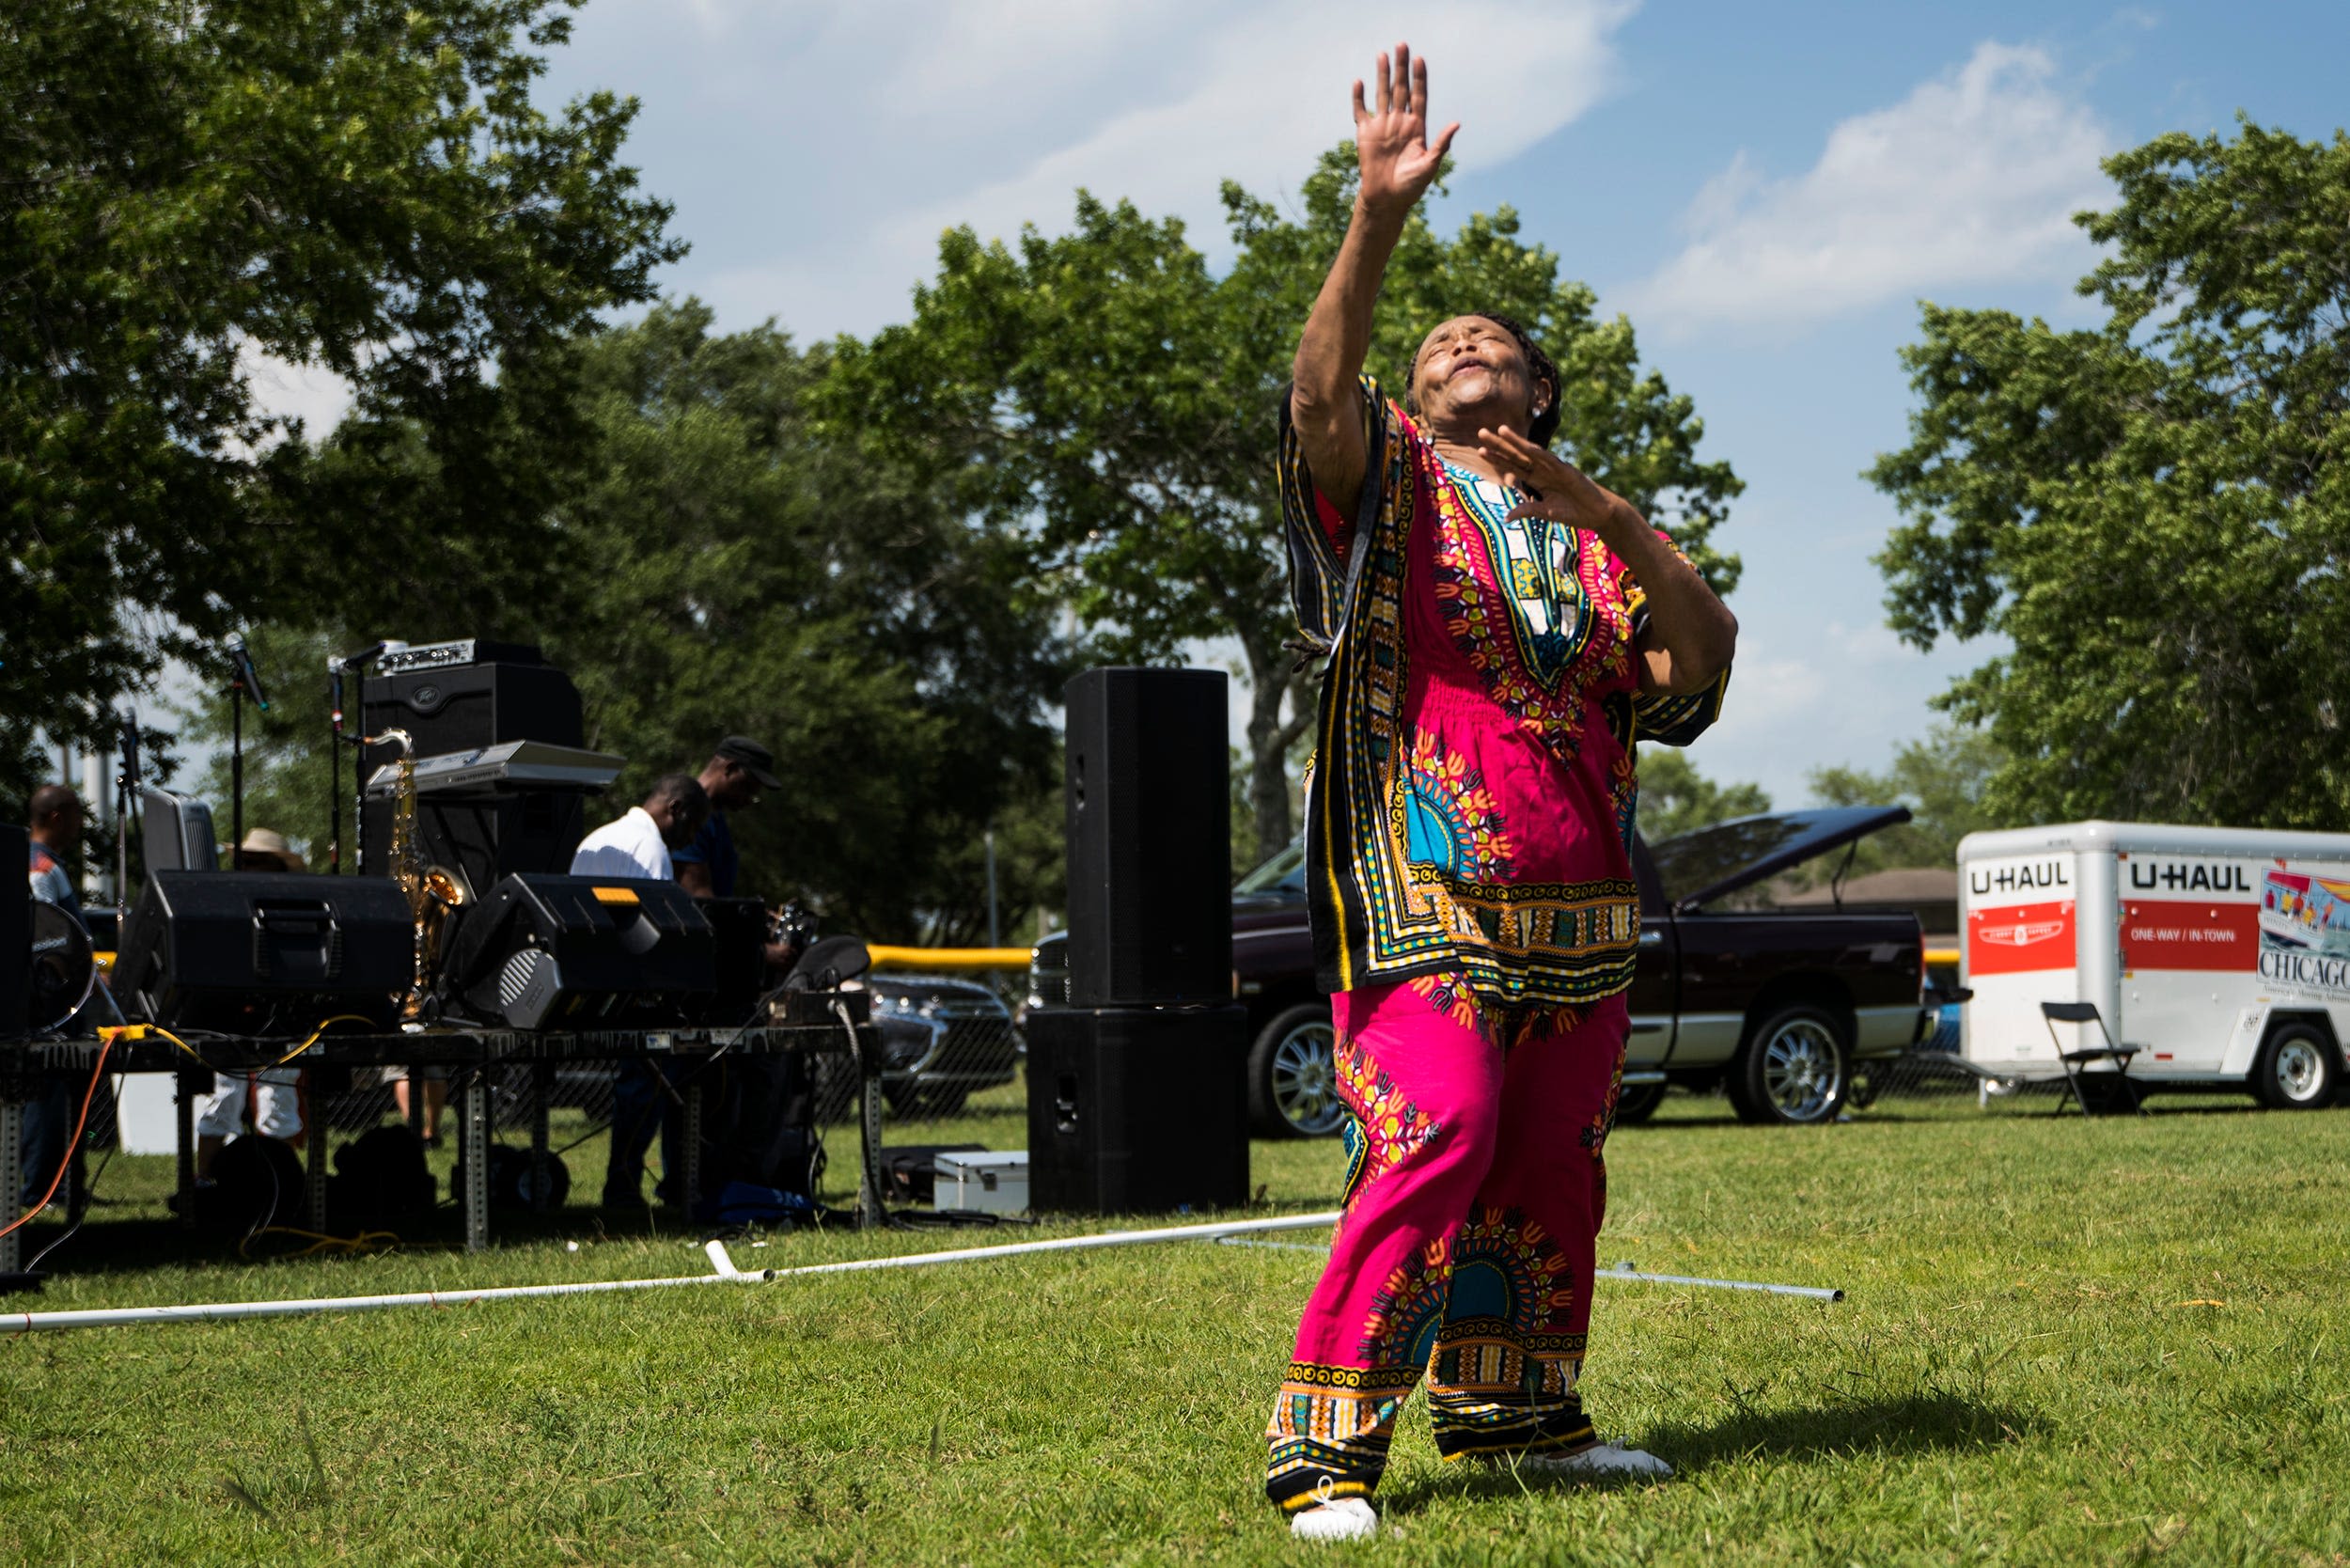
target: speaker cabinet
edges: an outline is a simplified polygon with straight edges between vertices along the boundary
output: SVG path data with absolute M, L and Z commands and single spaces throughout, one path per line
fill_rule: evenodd
M 417 758 L 474 749 L 509 741 L 533 740 L 572 747 L 583 746 L 584 726 L 580 695 L 565 671 L 545 664 L 503 662 L 414 670 L 368 677 L 362 683 L 362 716 L 367 735 L 398 727 L 412 734 Z M 368 747 L 363 765 L 368 775 L 398 757 L 396 745 Z
M 418 759 L 525 739 L 575 747 L 583 745 L 584 727 L 580 695 L 565 671 L 544 664 L 501 662 L 412 670 L 368 678 L 363 684 L 362 715 L 368 735 L 396 727 L 411 733 Z M 462 871 L 474 895 L 485 895 L 505 875 L 520 872 L 562 872 L 585 833 L 583 802 L 569 791 L 525 791 L 487 800 L 438 801 L 430 793 L 419 796 L 417 825 L 425 860 Z M 364 805 L 368 873 L 382 874 L 388 869 L 393 801 L 371 797 Z M 364 778 L 399 757 L 396 745 L 367 747 L 362 765 Z
M 583 796 L 573 791 L 535 789 L 487 799 L 448 800 L 421 793 L 417 803 L 417 833 L 424 862 L 462 871 L 470 894 L 482 897 L 509 873 L 566 872 L 586 832 Z M 373 796 L 367 801 L 368 874 L 388 874 L 393 801 Z
M 1230 798 L 1227 678 L 1223 672 L 1198 669 L 1101 668 L 1080 674 L 1067 688 L 1066 786 L 1069 929 L 1069 1002 L 1073 1007 L 1222 1003 L 1231 996 Z
M 1229 1005 L 1212 1008 L 1037 1009 L 1026 1019 L 1031 1205 L 1036 1211 L 1102 1215 L 1237 1207 L 1248 1198 L 1249 1152 L 1246 1125 L 1245 1009 Z
M 31 974 L 30 894 L 0 893 L 0 1041 L 24 1037 L 28 1027 L 27 999 Z M 28 865 L 29 835 L 25 827 L 0 823 L 0 866 Z
M 192 1027 L 251 1035 L 306 1032 L 327 1016 L 353 1012 L 387 1028 L 412 977 L 413 924 L 405 897 L 389 879 L 324 877 L 293 872 L 152 871 L 128 923 L 111 982 L 118 999 L 132 1015 L 170 1027 Z
M 475 906 L 465 909 L 447 944 L 439 986 L 453 1011 L 525 1029 L 610 1027 L 684 1023 L 705 1016 L 717 982 L 713 928 L 694 901 L 672 882 L 522 873 L 507 877 Z

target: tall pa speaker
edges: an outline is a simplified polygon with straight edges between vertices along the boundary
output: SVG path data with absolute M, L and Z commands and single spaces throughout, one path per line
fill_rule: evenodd
M 28 1027 L 27 1001 L 31 976 L 30 894 L 0 890 L 0 1041 L 24 1037 Z M 24 827 L 0 823 L 0 869 L 27 864 L 29 833 Z M 11 881 L 0 883 L 0 889 L 12 886 Z
M 1223 1003 L 1231 996 L 1230 803 L 1227 676 L 1214 670 L 1114 667 L 1087 670 L 1067 686 L 1066 792 L 1070 1003 L 1073 1007 Z
M 1239 1206 L 1247 1200 L 1249 1166 L 1246 1093 L 1246 1011 L 1230 1004 L 1211 1008 L 1037 1009 L 1026 1019 L 1031 1206 L 1038 1211 L 1106 1215 Z

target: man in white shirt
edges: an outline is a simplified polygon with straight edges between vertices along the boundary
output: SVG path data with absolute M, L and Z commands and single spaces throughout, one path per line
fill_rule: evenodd
M 675 881 L 670 851 L 689 843 L 700 830 L 710 812 L 710 799 L 699 782 L 691 775 L 678 773 L 657 778 L 641 806 L 632 808 L 623 817 L 589 834 L 579 845 L 571 867 L 571 874 Z
M 671 1181 L 682 1168 L 682 1129 L 675 1113 L 675 1087 L 663 1081 L 669 1071 L 638 1058 L 618 1062 L 614 1086 L 615 1099 L 603 1199 L 604 1208 L 641 1215 L 646 1208 L 640 1192 L 644 1162 L 657 1130 L 662 1139 L 664 1174 L 655 1195 L 682 1206 L 690 1201 L 682 1181 Z M 657 778 L 641 806 L 588 836 L 577 848 L 570 871 L 574 875 L 675 881 L 670 851 L 692 842 L 709 816 L 712 802 L 697 777 L 681 772 Z

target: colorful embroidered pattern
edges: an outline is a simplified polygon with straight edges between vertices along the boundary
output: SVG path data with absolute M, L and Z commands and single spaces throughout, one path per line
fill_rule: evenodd
M 1385 1467 L 1395 1420 L 1420 1372 L 1418 1364 L 1354 1367 L 1293 1361 L 1282 1381 L 1268 1431 L 1267 1495 L 1286 1511 L 1296 1512 L 1328 1498 L 1367 1496 Z
M 1453 644 L 1478 673 L 1497 707 L 1563 760 L 1579 753 L 1587 694 L 1594 685 L 1622 682 L 1630 675 L 1631 616 L 1606 564 L 1610 557 L 1571 529 L 1565 541 L 1525 539 L 1525 525 L 1502 522 L 1506 510 L 1522 498 L 1518 492 L 1492 485 L 1493 497 L 1479 505 L 1480 486 L 1460 481 L 1461 471 L 1438 461 L 1429 488 L 1435 506 L 1437 554 L 1433 569 L 1437 601 Z M 1507 587 L 1519 567 L 1534 593 L 1520 597 Z M 1544 552 L 1554 555 L 1549 562 L 1529 558 Z
M 1405 803 L 1405 852 L 1417 880 L 1423 880 L 1423 870 L 1440 872 L 1449 878 L 1485 883 L 1508 883 L 1512 874 L 1512 845 L 1500 808 L 1481 773 L 1465 755 L 1447 746 L 1441 736 L 1424 729 L 1412 736 Z
M 1308 888 L 1319 982 L 1329 992 L 1451 974 L 1479 1009 L 1506 1015 L 1495 1038 L 1511 1038 L 1537 1009 L 1588 1006 L 1624 989 L 1632 978 L 1638 928 L 1628 846 L 1637 801 L 1633 740 L 1666 723 L 1676 745 L 1694 737 L 1718 712 L 1719 691 L 1658 703 L 1637 696 L 1633 646 L 1640 587 L 1597 536 L 1507 515 L 1517 494 L 1489 481 L 1453 477 L 1422 431 L 1367 378 L 1361 385 L 1368 466 L 1357 515 L 1342 519 L 1317 492 L 1285 407 L 1279 475 L 1294 607 L 1309 644 L 1329 651 L 1306 808 Z
M 1488 1207 L 1476 1215 L 1452 1237 L 1450 1277 L 1445 1311 L 1432 1349 L 1429 1380 L 1430 1414 L 1440 1451 L 1450 1458 L 1468 1453 L 1559 1446 L 1586 1439 L 1590 1430 L 1574 1392 L 1585 1349 L 1585 1335 L 1564 1331 L 1574 1320 L 1576 1295 L 1567 1258 L 1547 1231 L 1517 1210 Z
M 1441 1130 L 1436 1122 L 1416 1107 L 1352 1037 L 1341 1039 L 1335 1048 L 1334 1062 L 1338 1091 L 1351 1113 L 1344 1129 L 1349 1160 L 1340 1207 L 1351 1208 L 1361 1188 L 1407 1160 Z

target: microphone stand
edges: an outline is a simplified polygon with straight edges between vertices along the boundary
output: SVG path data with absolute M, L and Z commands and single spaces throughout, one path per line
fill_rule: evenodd
M 228 690 L 232 708 L 232 820 L 230 867 L 235 868 L 243 841 L 243 790 L 242 743 L 244 683 L 241 668 L 233 671 Z
M 139 770 L 137 722 L 134 713 L 120 719 L 118 726 L 119 765 L 118 769 L 116 825 L 117 848 L 117 944 L 118 949 L 129 917 L 128 878 L 128 842 L 138 788 L 137 777 Z
M 229 692 L 232 704 L 232 846 L 229 869 L 236 869 L 243 839 L 243 704 L 248 693 L 264 713 L 269 706 L 243 635 L 235 635 L 227 641 L 232 666 Z
M 330 661 L 330 785 L 329 789 L 330 819 L 327 864 L 328 874 L 339 874 L 341 870 L 341 820 L 339 788 L 340 754 L 344 739 L 344 691 L 345 668 L 342 660 Z

